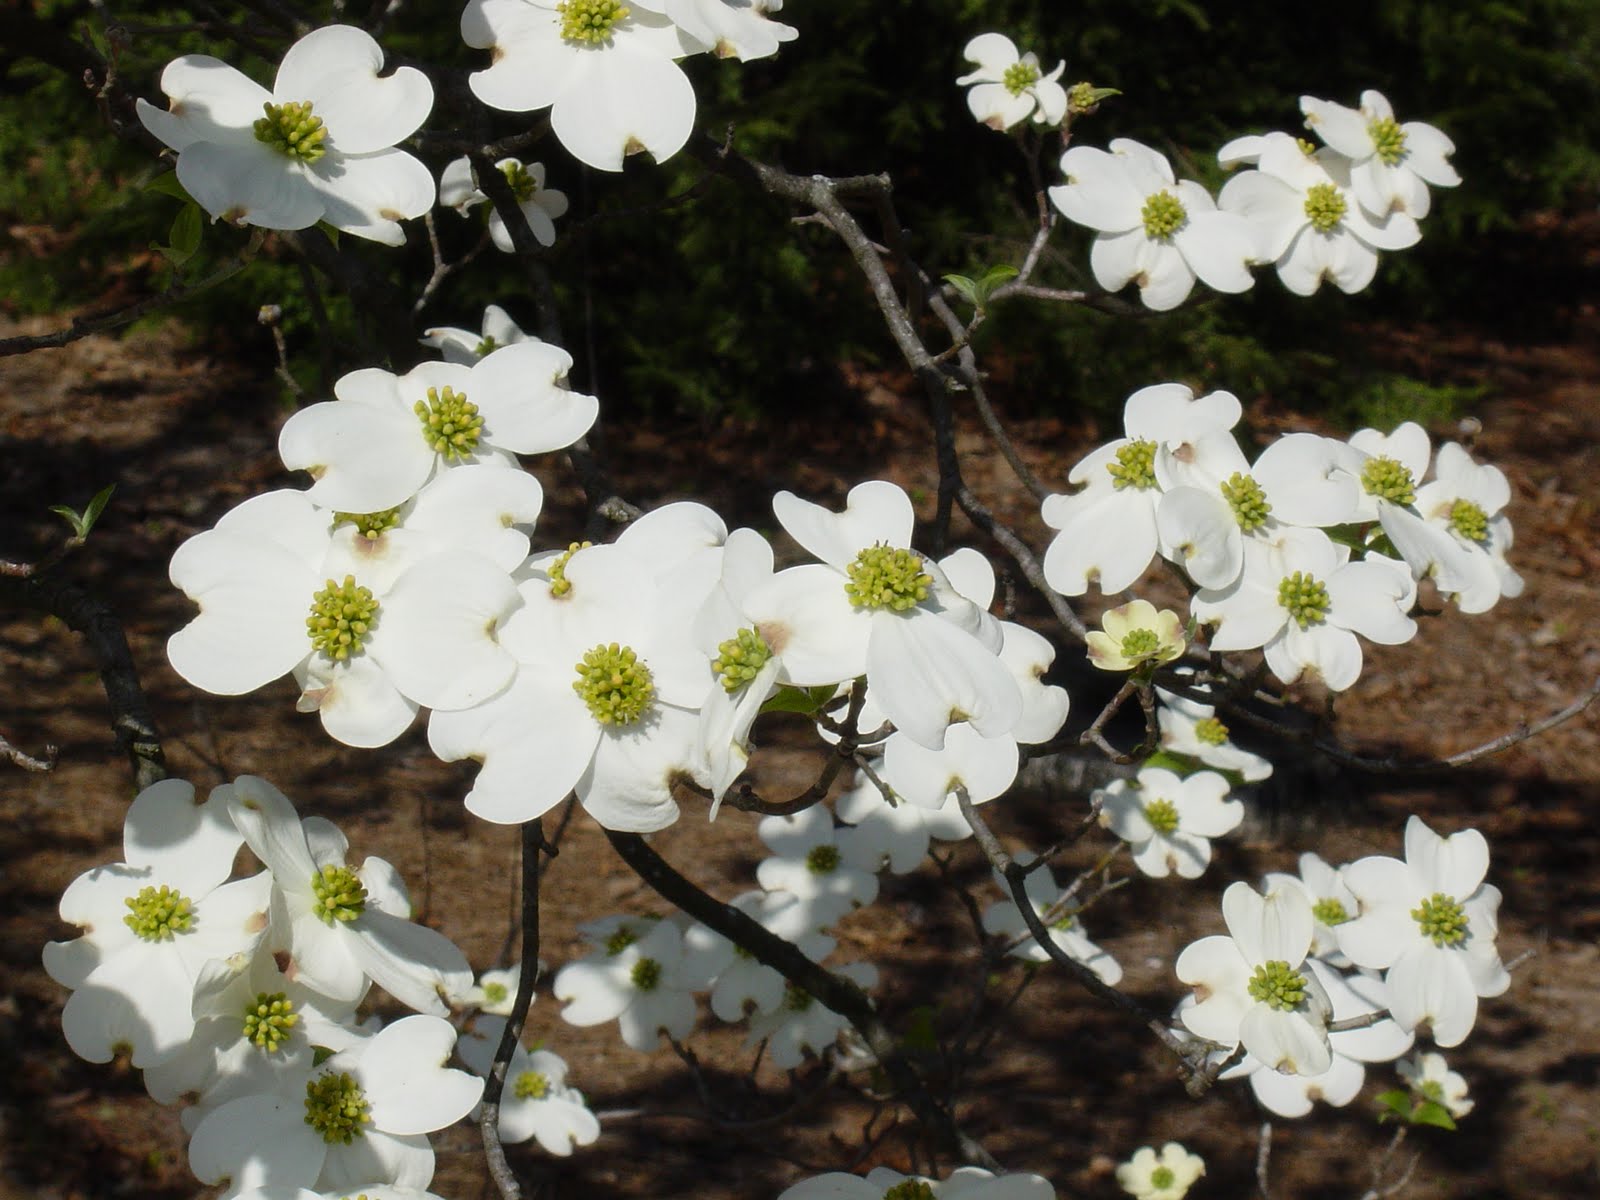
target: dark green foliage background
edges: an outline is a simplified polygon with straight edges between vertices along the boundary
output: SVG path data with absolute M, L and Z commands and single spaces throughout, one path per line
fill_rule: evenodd
M 1184 173 L 1216 186 L 1215 149 L 1240 133 L 1298 128 L 1302 92 L 1354 105 L 1363 87 L 1385 92 L 1401 118 L 1431 121 L 1453 137 L 1465 187 L 1439 194 L 1419 248 L 1386 258 L 1374 289 L 1350 299 L 1329 288 L 1310 302 L 1290 297 L 1267 270 L 1244 298 L 1210 297 L 1178 313 L 1134 319 L 1018 302 L 1002 307 L 980 337 L 986 361 L 1014 367 L 1011 404 L 1055 411 L 1114 411 L 1130 389 L 1166 377 L 1323 408 L 1348 421 L 1448 416 L 1458 392 L 1375 369 L 1354 324 L 1384 320 L 1547 322 L 1558 319 L 1575 283 L 1527 262 L 1526 213 L 1594 207 L 1600 175 L 1600 6 L 1593 0 L 1373 2 L 1304 8 L 1266 2 L 969 0 L 793 0 L 782 15 L 802 33 L 775 61 L 689 60 L 708 147 L 731 135 L 735 148 L 803 173 L 889 172 L 912 249 L 933 276 L 1017 259 L 1034 217 L 1026 167 L 1012 140 L 975 125 L 954 82 L 966 38 L 992 28 L 1069 65 L 1065 83 L 1083 79 L 1124 92 L 1075 129 L 1080 144 L 1131 136 L 1163 149 Z M 897 364 L 858 272 L 833 236 L 728 175 L 705 179 L 712 151 L 659 166 L 635 158 L 620 177 L 585 170 L 550 140 L 534 152 L 575 205 L 549 261 L 580 385 L 597 390 L 614 413 L 625 408 L 788 417 L 839 392 L 839 363 Z M 10 232 L 0 235 L 0 303 L 13 312 L 44 312 L 102 297 L 118 271 L 127 297 L 158 284 L 157 271 L 134 256 L 166 235 L 176 204 L 139 188 L 161 165 L 150 146 L 116 140 L 58 44 L 9 38 L 0 53 L 0 205 Z M 334 344 L 319 349 L 300 267 L 270 246 L 248 273 L 186 309 L 187 318 L 249 353 L 271 345 L 253 319 L 262 302 L 283 304 L 296 372 L 316 387 L 320 371 L 363 366 L 360 311 L 327 295 Z M 248 47 L 283 47 L 290 37 L 262 23 L 263 4 L 240 10 L 242 40 L 185 28 L 211 10 L 113 2 L 120 73 L 128 92 L 157 99 L 160 67 L 177 52 L 209 50 L 266 81 L 273 65 Z M 475 325 L 483 304 L 496 300 L 533 325 L 532 291 L 512 261 L 491 252 L 440 290 L 416 324 Z M 391 57 L 427 65 L 442 93 L 482 60 L 457 39 L 455 7 L 443 19 L 408 5 L 381 38 Z M 407 296 L 417 292 L 430 264 L 419 225 L 406 251 L 352 247 Z M 46 0 L 34 9 L 63 38 L 112 45 L 89 4 Z M 1040 281 L 1077 287 L 1088 235 L 1066 225 Z M 212 225 L 191 268 L 199 273 L 243 242 L 242 233 Z M 443 211 L 436 218 L 449 255 L 475 241 L 477 225 Z M 502 136 L 529 127 L 531 117 L 476 113 L 474 136 Z M 450 155 L 422 147 L 436 171 Z M 1041 165 L 1053 182 L 1054 152 Z

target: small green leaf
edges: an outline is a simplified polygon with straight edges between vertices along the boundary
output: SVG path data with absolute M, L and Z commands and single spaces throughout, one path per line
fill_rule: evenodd
M 1414 1124 L 1428 1125 L 1453 1131 L 1457 1128 L 1455 1121 L 1444 1107 L 1436 1102 L 1424 1100 L 1418 1103 L 1410 1115 L 1410 1121 Z
M 1375 1098 L 1381 1110 L 1378 1116 L 1380 1123 L 1399 1118 L 1407 1121 L 1411 1119 L 1412 1102 L 1410 1093 L 1402 1089 L 1395 1089 L 1383 1093 Z
M 977 283 L 969 277 L 956 274 L 948 274 L 942 277 L 954 290 L 975 307 L 980 307 L 977 297 Z
M 771 697 L 763 703 L 759 711 L 763 713 L 772 712 L 791 712 L 812 715 L 819 711 L 821 704 L 810 691 L 790 686 L 783 686 Z
M 988 269 L 975 286 L 976 302 L 979 308 L 987 307 L 988 302 L 994 291 L 1005 283 L 1015 278 L 1019 273 L 1019 269 L 1006 263 Z
M 177 172 L 174 170 L 165 172 L 157 176 L 145 185 L 144 190 L 171 196 L 186 203 L 194 203 L 194 199 L 187 191 L 178 179 Z
M 63 517 L 73 529 L 75 538 L 81 539 L 86 538 L 103 512 L 116 485 L 112 484 L 103 489 L 93 497 L 82 514 L 68 506 L 62 505 L 51 506 L 48 510 Z
M 170 248 L 183 256 L 181 261 L 191 256 L 198 248 L 202 236 L 203 226 L 201 210 L 197 204 L 190 202 L 182 207 L 173 222 L 169 234 Z

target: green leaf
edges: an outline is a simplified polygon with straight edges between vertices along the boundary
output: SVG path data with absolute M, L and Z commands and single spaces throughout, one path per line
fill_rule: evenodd
M 1418 1103 L 1410 1115 L 1410 1121 L 1414 1124 L 1428 1125 L 1453 1131 L 1458 1127 L 1446 1108 L 1436 1102 L 1424 1100 Z
M 1015 278 L 1019 273 L 1019 269 L 1009 264 L 1001 264 L 989 268 L 977 283 L 975 290 L 979 307 L 986 307 L 989 299 L 997 288 Z
M 93 497 L 82 514 L 68 506 L 62 505 L 51 506 L 48 510 L 63 517 L 73 529 L 75 538 L 81 539 L 86 538 L 103 512 L 116 485 L 112 484 L 103 489 Z
M 946 274 L 942 278 L 965 299 L 975 307 L 980 307 L 977 297 L 977 283 L 969 277 L 956 274 Z
M 1393 1089 L 1377 1096 L 1376 1101 L 1381 1110 L 1378 1116 L 1380 1123 L 1397 1118 L 1409 1121 L 1411 1117 L 1412 1100 L 1409 1092 L 1403 1089 Z
M 169 241 L 172 250 L 183 256 L 180 262 L 191 256 L 198 248 L 202 236 L 203 226 L 201 210 L 197 204 L 191 202 L 184 205 L 175 217 L 169 232 Z
M 338 248 L 341 234 L 340 230 L 330 224 L 326 221 L 319 221 L 315 227 L 320 230 L 325 234 L 336 249 Z
M 762 704 L 759 713 L 776 712 L 794 712 L 812 716 L 819 711 L 821 704 L 810 691 L 790 686 L 785 686 Z
M 187 191 L 179 180 L 175 170 L 162 173 L 151 180 L 145 185 L 144 190 L 171 196 L 185 203 L 194 203 L 194 199 Z

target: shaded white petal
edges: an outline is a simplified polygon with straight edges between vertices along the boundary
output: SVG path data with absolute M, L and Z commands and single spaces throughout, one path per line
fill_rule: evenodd
M 343 154 L 361 154 L 391 146 L 414 133 L 430 113 L 434 96 L 428 78 L 413 67 L 400 67 L 389 78 L 379 78 L 384 54 L 376 41 L 365 31 L 349 25 L 330 25 L 315 30 L 298 40 L 285 54 L 277 73 L 274 93 L 280 101 L 311 101 L 314 115 L 323 120 L 331 140 Z
M 405 235 L 398 221 L 423 215 L 435 204 L 436 192 L 433 176 L 422 162 L 401 149 L 389 148 L 358 155 L 327 154 L 307 170 L 307 180 L 317 189 L 325 207 L 325 219 L 341 231 L 392 246 L 404 245 Z

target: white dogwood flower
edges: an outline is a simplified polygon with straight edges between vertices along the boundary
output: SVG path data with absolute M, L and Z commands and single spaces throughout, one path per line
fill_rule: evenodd
M 1468 1084 L 1462 1075 L 1450 1069 L 1443 1055 L 1430 1052 L 1419 1052 L 1410 1059 L 1398 1062 L 1395 1069 L 1412 1091 L 1422 1098 L 1442 1106 L 1456 1119 L 1470 1114 L 1476 1103 L 1468 1097 Z
M 617 1020 L 623 1041 L 637 1051 L 648 1052 L 658 1047 L 662 1033 L 679 1040 L 689 1035 L 695 1024 L 694 982 L 687 974 L 683 933 L 675 923 L 662 919 L 636 940 L 625 941 L 614 953 L 602 953 L 565 965 L 556 975 L 552 989 L 556 998 L 567 1004 L 560 1015 L 572 1025 L 591 1026 Z
M 720 58 L 736 58 L 741 61 L 750 61 L 776 54 L 781 45 L 795 39 L 799 35 L 796 29 L 771 18 L 769 14 L 782 10 L 783 0 L 657 0 L 643 6 L 661 11 L 694 40 L 709 47 Z
M 1025 893 L 1036 914 L 1049 930 L 1051 939 L 1068 956 L 1082 963 L 1106 984 L 1115 986 L 1122 978 L 1122 969 L 1111 954 L 1089 940 L 1077 915 L 1077 906 L 1059 884 L 1048 866 L 1034 868 L 1025 877 Z M 1004 877 L 996 871 L 995 879 L 1007 897 L 990 905 L 982 915 L 983 928 L 990 933 L 1000 935 L 1008 940 L 1007 954 L 1033 962 L 1049 962 L 1051 956 L 1038 942 L 1028 927 Z M 1016 861 L 1025 866 L 1032 862 L 1034 856 L 1025 853 L 1016 855 Z
M 543 163 L 525 163 L 514 157 L 506 157 L 493 164 L 504 177 L 535 240 L 542 246 L 552 246 L 557 238 L 554 221 L 568 212 L 569 202 L 565 193 L 545 186 L 546 172 Z M 448 163 L 440 177 L 439 204 L 453 208 L 464 215 L 476 205 L 488 203 L 489 197 L 474 185 L 470 160 L 464 156 Z M 511 253 L 515 250 L 514 241 L 500 212 L 491 206 L 488 212 L 488 228 L 494 245 L 503 252 Z
M 492 304 L 485 308 L 480 333 L 454 327 L 436 327 L 428 329 L 419 341 L 423 344 L 439 350 L 445 361 L 470 366 L 502 347 L 539 339 L 523 331 L 502 307 Z
M 1351 160 L 1351 186 L 1362 207 L 1378 221 L 1397 211 L 1419 220 L 1427 216 L 1432 202 L 1428 186 L 1455 187 L 1462 181 L 1447 157 L 1456 149 L 1450 139 L 1434 126 L 1420 122 L 1397 123 L 1391 105 L 1381 92 L 1364 90 L 1359 109 L 1303 95 L 1299 105 L 1306 118 L 1306 126 L 1331 147 Z
M 1008 129 L 1031 116 L 1037 124 L 1058 127 L 1065 118 L 1068 106 L 1067 93 L 1059 82 L 1065 68 L 1063 60 L 1047 75 L 1042 72 L 1037 54 L 1031 51 L 1021 55 L 1013 41 L 1003 34 L 990 32 L 978 35 L 968 42 L 962 56 L 979 68 L 957 79 L 958 86 L 971 85 L 966 97 L 969 108 L 978 121 L 998 130 Z
M 766 1040 L 770 1059 L 775 1066 L 788 1071 L 801 1065 L 807 1052 L 819 1055 L 834 1044 L 839 1034 L 849 1026 L 849 1020 L 830 1009 L 797 985 L 785 983 L 783 1002 L 769 1011 L 755 1014 L 751 1019 L 747 1047 Z M 878 970 L 869 963 L 857 962 L 830 968 L 833 974 L 845 977 L 862 989 L 871 989 L 878 982 Z
M 609 0 L 469 0 L 461 19 L 461 36 L 470 47 L 493 50 L 492 64 L 468 77 L 474 95 L 490 107 L 518 113 L 550 107 L 551 129 L 565 148 L 581 161 L 600 170 L 621 171 L 625 156 L 643 149 L 662 162 L 681 150 L 692 130 L 697 105 L 693 88 L 676 59 L 711 49 L 650 5 Z
M 546 1152 L 561 1157 L 569 1157 L 576 1147 L 592 1145 L 600 1136 L 600 1124 L 579 1090 L 566 1085 L 567 1064 L 560 1056 L 543 1049 L 529 1050 L 519 1043 L 514 1049 L 506 1073 L 500 1101 L 498 1127 L 502 1142 L 515 1145 L 534 1138 Z M 487 1077 L 504 1030 L 504 1019 L 482 1017 L 458 1042 L 457 1051 L 464 1062 L 478 1074 Z
M 1145 874 L 1161 879 L 1174 872 L 1184 878 L 1199 878 L 1211 859 L 1210 839 L 1230 833 L 1243 820 L 1244 806 L 1240 801 L 1227 799 L 1229 788 L 1226 778 L 1212 771 L 1201 771 L 1183 778 L 1165 768 L 1149 767 L 1139 770 L 1136 782 L 1118 779 L 1094 794 L 1102 805 L 1100 822 L 1131 846 L 1136 866 Z
M 400 220 L 420 216 L 434 204 L 434 179 L 422 162 L 394 146 L 415 132 L 431 110 L 434 94 L 425 74 L 408 66 L 380 78 L 384 53 L 368 33 L 352 26 L 332 25 L 307 33 L 286 52 L 270 92 L 227 64 L 208 55 L 184 55 L 167 65 L 160 82 L 170 106 L 164 111 L 140 99 L 136 110 L 145 127 L 178 153 L 178 181 L 213 218 L 274 229 L 299 230 L 324 221 L 342 231 L 390 245 L 404 244 Z
M 1138 1200 L 1183 1200 L 1190 1188 L 1205 1172 L 1204 1160 L 1176 1142 L 1167 1142 L 1159 1154 L 1150 1146 L 1140 1147 L 1128 1161 L 1118 1166 L 1115 1173 L 1117 1181 L 1124 1191 Z
M 1233 212 L 1220 210 L 1206 189 L 1193 181 L 1176 181 L 1170 163 L 1161 153 L 1128 138 L 1112 140 L 1109 152 L 1081 145 L 1068 149 L 1060 161 L 1066 183 L 1048 188 L 1049 200 L 1068 219 L 1098 231 L 1091 249 L 1091 267 L 1099 284 L 1113 293 L 1130 282 L 1138 282 L 1144 306 L 1157 311 L 1171 310 L 1187 298 L 1197 278 L 1219 292 L 1238 293 L 1249 289 L 1254 281 L 1247 267 L 1254 251 L 1246 221 Z

